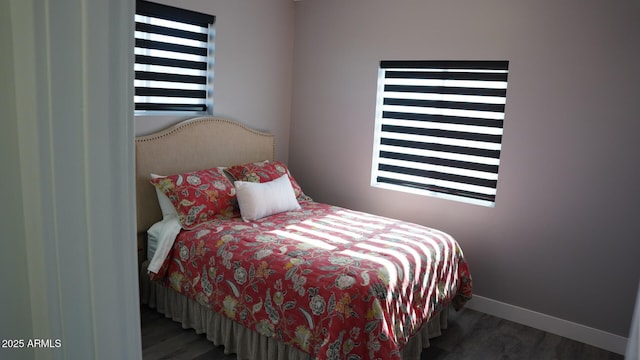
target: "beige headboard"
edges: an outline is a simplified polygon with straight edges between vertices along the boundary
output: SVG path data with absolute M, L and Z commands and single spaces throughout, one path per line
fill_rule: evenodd
M 201 117 L 185 121 L 153 134 L 137 137 L 135 141 L 136 151 L 136 185 L 137 227 L 138 234 L 144 232 L 156 222 L 162 220 L 162 216 L 154 188 L 149 182 L 150 174 L 170 175 L 220 166 L 228 166 L 265 160 L 274 160 L 275 140 L 273 135 L 251 129 L 239 123 L 229 120 L 211 117 Z

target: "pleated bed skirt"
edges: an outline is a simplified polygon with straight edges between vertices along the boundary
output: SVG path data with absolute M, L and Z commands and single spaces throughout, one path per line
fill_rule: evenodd
M 225 354 L 236 354 L 238 360 L 313 360 L 312 355 L 246 328 L 242 325 L 215 312 L 197 302 L 161 285 L 159 282 L 151 281 L 146 273 L 147 262 L 141 265 L 140 279 L 141 303 L 155 309 L 174 321 L 181 323 L 183 328 L 192 328 L 199 334 L 205 333 L 208 340 L 218 346 L 223 345 Z M 401 352 L 403 360 L 419 360 L 423 349 L 429 347 L 429 339 L 440 336 L 447 325 L 448 308 L 435 316 L 409 341 Z

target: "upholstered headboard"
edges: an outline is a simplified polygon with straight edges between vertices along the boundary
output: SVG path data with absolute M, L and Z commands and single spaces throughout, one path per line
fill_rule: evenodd
M 274 160 L 275 142 L 273 135 L 251 129 L 239 123 L 229 120 L 211 117 L 201 117 L 185 121 L 153 134 L 137 137 L 135 141 L 136 149 L 136 186 L 137 230 L 140 235 L 156 222 L 162 220 L 162 215 L 154 188 L 149 181 L 151 173 L 162 175 L 170 175 L 220 166 L 228 166 L 265 160 Z

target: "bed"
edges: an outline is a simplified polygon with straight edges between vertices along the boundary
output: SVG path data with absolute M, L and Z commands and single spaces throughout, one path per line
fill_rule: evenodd
M 274 159 L 274 136 L 226 119 L 202 117 L 183 122 L 156 133 L 136 138 L 137 230 L 141 261 L 140 274 L 141 302 L 207 337 L 217 345 L 224 345 L 226 353 L 236 353 L 239 359 L 419 359 L 423 348 L 446 327 L 449 307 L 460 309 L 471 296 L 472 285 L 468 267 L 458 243 L 449 235 L 435 229 L 316 202 L 309 198 L 284 164 Z M 145 259 L 148 245 L 153 247 L 152 258 Z M 153 239 L 153 245 L 146 244 L 148 233 Z

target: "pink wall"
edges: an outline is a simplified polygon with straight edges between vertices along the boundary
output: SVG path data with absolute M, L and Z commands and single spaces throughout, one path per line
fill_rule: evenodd
M 306 0 L 296 3 L 295 26 L 293 106 L 289 157 L 290 167 L 306 193 L 321 201 L 420 223 L 450 232 L 461 243 L 470 263 L 478 295 L 627 337 L 638 278 L 640 191 L 640 169 L 637 165 L 640 152 L 638 109 L 640 74 L 640 10 L 637 2 L 567 1 L 518 2 L 497 0 L 479 2 L 461 1 Z M 378 62 L 383 59 L 510 60 L 510 69 L 503 146 L 495 209 L 369 187 Z

